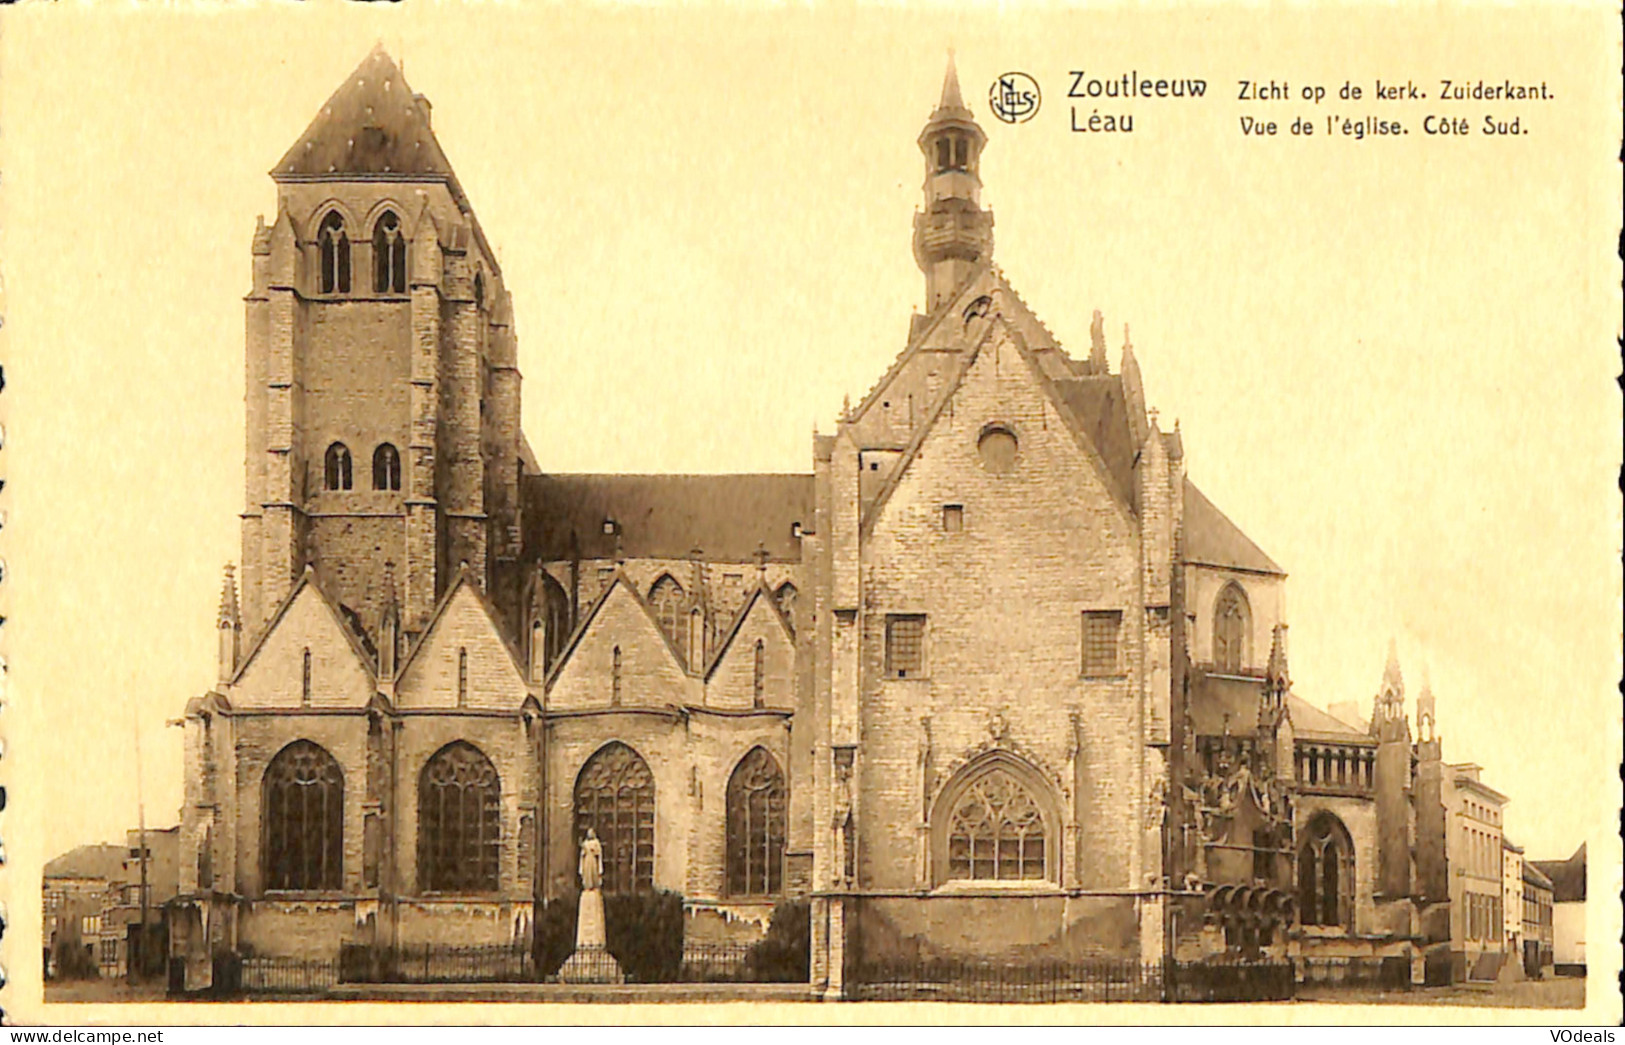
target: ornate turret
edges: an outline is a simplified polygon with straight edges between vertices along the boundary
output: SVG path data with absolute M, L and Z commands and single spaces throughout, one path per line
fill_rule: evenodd
M 951 53 L 940 100 L 917 140 L 926 162 L 924 211 L 916 213 L 914 247 L 916 258 L 927 280 L 926 311 L 934 311 L 961 286 L 978 263 L 991 257 L 993 245 L 993 215 L 980 207 L 979 157 L 987 138 L 963 102 Z
M 223 585 L 219 610 L 217 616 L 218 644 L 218 679 L 223 684 L 228 684 L 234 675 L 240 653 L 241 622 L 234 566 L 228 563 L 224 569 Z

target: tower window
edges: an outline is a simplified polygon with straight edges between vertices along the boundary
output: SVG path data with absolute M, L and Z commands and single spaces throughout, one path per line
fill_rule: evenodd
M 347 446 L 341 442 L 335 442 L 327 449 L 325 457 L 325 487 L 329 490 L 351 490 L 353 484 L 352 467 L 352 458 Z
M 406 293 L 406 242 L 397 215 L 392 211 L 387 211 L 376 222 L 373 238 L 374 274 L 374 292 L 379 293 Z
M 401 487 L 401 464 L 398 452 L 393 445 L 386 443 L 378 445 L 373 458 L 373 489 L 383 491 L 399 491 Z
M 893 614 L 887 616 L 886 629 L 886 676 L 898 679 L 923 677 L 925 665 L 925 638 L 926 616 L 922 614 Z
M 1083 616 L 1082 663 L 1082 674 L 1091 677 L 1105 677 L 1120 674 L 1118 650 L 1122 613 L 1117 610 L 1103 611 L 1086 611 Z
M 955 139 L 955 166 L 959 169 L 968 169 L 968 139 L 960 137 Z
M 324 294 L 350 293 L 350 244 L 345 230 L 342 216 L 335 210 L 328 213 L 319 227 L 318 240 L 320 255 L 320 292 Z
M 937 145 L 937 170 L 942 171 L 950 169 L 952 165 L 952 144 L 948 137 L 938 138 Z

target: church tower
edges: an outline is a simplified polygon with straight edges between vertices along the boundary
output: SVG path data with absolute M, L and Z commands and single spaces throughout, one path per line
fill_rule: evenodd
M 431 128 L 430 103 L 412 92 L 395 62 L 379 46 L 345 80 L 270 174 L 277 185 L 277 213 L 269 227 L 261 217 L 253 242 L 253 287 L 247 298 L 246 403 L 246 502 L 242 520 L 242 615 L 246 641 L 255 639 L 308 565 L 327 594 L 351 612 L 352 624 L 376 635 L 387 605 L 386 562 L 401 568 L 400 627 L 407 637 L 423 628 L 437 600 L 465 561 L 510 618 L 515 610 L 522 445 L 515 338 L 501 269 Z
M 993 214 L 980 207 L 979 158 L 987 138 L 962 100 L 956 69 L 950 56 L 940 99 L 917 141 L 925 159 L 924 209 L 915 216 L 914 253 L 926 279 L 926 314 L 933 312 L 963 284 L 979 262 L 991 257 L 993 246 Z

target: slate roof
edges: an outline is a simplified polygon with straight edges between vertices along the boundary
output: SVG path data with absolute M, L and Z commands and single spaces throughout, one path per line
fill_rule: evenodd
M 1523 867 L 1523 878 L 1525 883 L 1538 885 L 1549 890 L 1553 889 L 1553 884 L 1549 877 L 1540 870 L 1536 861 L 1525 860 Z
M 1322 709 L 1295 695 L 1288 694 L 1288 705 L 1295 736 L 1314 739 L 1356 740 L 1366 742 L 1372 742 L 1369 732 L 1335 717 Z
M 1526 866 L 1532 864 L 1550 880 L 1554 903 L 1586 900 L 1586 844 L 1582 844 L 1567 860 L 1526 861 Z
M 128 847 L 110 844 L 89 844 L 79 846 L 51 860 L 44 867 L 43 878 L 56 878 L 97 879 L 114 880 L 121 876 Z
M 337 174 L 381 175 L 402 178 L 455 178 L 450 163 L 430 129 L 428 103 L 411 91 L 395 61 L 377 45 L 332 95 L 292 148 L 279 160 L 271 172 L 273 177 L 322 177 Z
M 811 530 L 813 523 L 813 475 L 768 473 L 703 475 L 574 474 L 525 476 L 523 490 L 526 555 L 541 561 L 614 558 L 618 553 L 629 558 L 687 558 L 697 546 L 707 561 L 749 562 L 762 546 L 775 561 L 800 561 L 800 543 L 791 530 L 796 522 Z M 619 539 L 603 532 L 604 521 L 613 519 L 621 530 Z
M 1196 680 L 1191 696 L 1191 723 L 1198 735 L 1221 735 L 1225 728 L 1225 714 L 1229 715 L 1229 731 L 1234 735 L 1250 733 L 1256 728 L 1262 680 L 1205 675 Z M 1334 717 L 1295 694 L 1289 693 L 1287 698 L 1294 736 L 1298 738 L 1343 743 L 1373 743 L 1370 734 Z
M 1106 374 L 1057 379 L 1054 384 L 1061 398 L 1072 411 L 1079 426 L 1098 452 L 1121 496 L 1132 505 L 1135 491 L 1134 466 L 1136 453 L 1120 374 Z
M 1185 560 L 1190 563 L 1234 568 L 1256 572 L 1285 576 L 1285 571 L 1249 538 L 1192 483 L 1187 479 L 1184 489 Z

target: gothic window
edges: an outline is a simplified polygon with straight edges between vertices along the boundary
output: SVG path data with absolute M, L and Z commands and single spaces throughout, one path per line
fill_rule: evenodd
M 1035 796 L 1010 769 L 997 764 L 972 778 L 956 795 L 949 809 L 946 830 L 947 860 L 946 877 L 951 880 L 1041 880 L 1048 877 L 1045 819 Z
M 1120 674 L 1119 647 L 1122 613 L 1117 610 L 1087 611 L 1083 614 L 1082 655 L 1082 674 L 1091 677 L 1108 677 Z
M 764 706 L 765 672 L 765 649 L 764 642 L 759 639 L 755 642 L 753 657 L 753 708 L 760 708 Z
M 1220 672 L 1239 673 L 1246 668 L 1246 640 L 1249 629 L 1250 614 L 1245 595 L 1238 585 L 1231 583 L 1225 587 L 1217 600 L 1214 619 L 1214 665 Z
M 1353 848 L 1345 827 L 1334 815 L 1322 812 L 1312 820 L 1299 853 L 1298 871 L 1299 915 L 1302 924 L 1351 928 Z
M 798 590 L 791 582 L 786 581 L 775 590 L 774 598 L 780 611 L 787 618 L 793 620 Z
M 592 756 L 580 772 L 574 790 L 575 818 L 574 833 L 578 846 L 590 827 L 602 845 L 604 892 L 610 895 L 652 891 L 655 844 L 654 782 L 647 763 L 636 752 L 621 742 L 611 742 Z
M 384 491 L 399 491 L 401 487 L 401 465 L 399 453 L 393 445 L 384 442 L 376 448 L 373 458 L 372 469 L 373 490 Z
M 682 649 L 683 637 L 685 592 L 681 585 L 669 574 L 663 574 L 650 589 L 649 599 L 661 628 L 676 647 Z
M 424 892 L 471 892 L 494 891 L 498 888 L 501 845 L 500 816 L 500 781 L 493 764 L 477 747 L 459 740 L 440 749 L 425 765 L 419 780 L 418 849 L 419 887 Z
M 333 442 L 326 451 L 324 474 L 326 490 L 351 490 L 353 485 L 352 466 L 352 458 L 349 449 L 341 442 Z
M 318 232 L 318 240 L 320 255 L 320 292 L 324 294 L 350 293 L 350 244 L 345 230 L 342 216 L 335 210 L 328 213 L 321 223 Z
M 786 790 L 784 776 L 776 759 L 760 746 L 751 749 L 739 763 L 729 780 L 726 796 L 727 891 L 730 896 L 776 895 L 781 891 L 783 857 L 786 835 Z
M 925 668 L 925 642 L 926 616 L 922 614 L 891 614 L 886 619 L 886 676 L 897 679 L 923 677 Z
M 377 221 L 373 235 L 374 291 L 380 294 L 406 292 L 406 264 L 407 258 L 406 241 L 397 216 L 393 211 L 385 211 Z
M 343 842 L 343 775 L 337 762 L 326 750 L 309 741 L 299 739 L 281 750 L 267 767 L 264 778 L 264 845 L 262 853 L 267 890 L 338 890 L 341 886 Z

